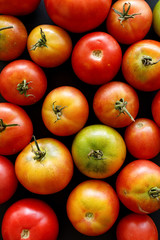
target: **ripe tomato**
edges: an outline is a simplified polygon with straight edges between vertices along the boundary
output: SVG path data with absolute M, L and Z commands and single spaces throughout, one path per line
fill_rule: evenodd
M 33 133 L 33 127 L 32 122 L 30 118 L 26 112 L 20 107 L 14 104 L 8 103 L 0 103 L 0 154 L 3 155 L 11 155 L 17 153 L 25 147 L 30 141 L 32 137 Z
M 160 91 L 158 91 L 154 97 L 152 103 L 151 107 L 152 115 L 154 120 L 160 128 Z
M 73 0 L 67 1 L 69 0 L 44 0 L 45 6 L 48 14 L 55 24 L 72 32 L 84 32 L 95 28 L 101 24 L 105 19 L 109 11 L 110 5 L 111 7 L 112 0 L 95 0 L 91 2 L 90 0 L 76 0 L 78 1 Z
M 81 91 L 76 88 L 69 86 L 62 86 L 52 90 L 46 97 L 43 103 L 42 108 L 42 118 L 45 125 L 49 131 L 56 135 L 62 136 L 66 136 L 74 134 L 80 130 L 85 124 L 88 118 L 89 112 L 89 106 L 86 98 Z
M 115 222 L 118 216 L 119 212 L 119 201 L 115 191 L 109 184 L 103 181 L 99 180 L 89 180 L 79 184 L 76 188 L 73 189 L 68 198 L 66 208 L 68 217 L 75 229 L 81 233 L 90 236 L 97 236 L 102 234 L 109 230 Z
M 138 41 L 143 39 L 149 31 L 152 23 L 152 11 L 149 5 L 146 1 L 140 1 L 130 0 L 128 3 L 124 0 L 120 1 L 116 1 L 112 6 L 107 17 L 106 23 L 107 31 L 110 34 L 119 42 L 123 44 L 131 44 Z
M 116 183 L 116 189 L 118 196 L 121 201 L 127 208 L 136 213 L 147 214 L 151 213 L 160 209 L 159 199 L 160 195 L 160 167 L 156 164 L 153 162 L 149 160 L 143 160 L 139 159 L 141 160 L 135 160 L 126 165 L 120 172 L 117 178 Z
M 17 15 L 26 15 L 32 13 L 38 6 L 40 2 L 40 0 L 23 0 L 23 2 L 20 0 L 10 0 L 8 1 L 4 0 L 0 0 L 1 9 L 0 10 L 0 14 Z
M 159 15 L 160 11 L 160 0 L 159 2 L 158 0 L 154 6 L 153 11 L 153 23 L 152 21 L 153 28 L 155 32 L 159 37 L 160 35 L 160 13 Z
M 34 193 L 39 194 L 51 194 L 59 191 L 63 189 L 67 186 L 71 179 L 73 174 L 73 163 L 71 155 L 69 151 L 65 145 L 59 141 L 55 139 L 49 138 L 43 138 L 36 141 L 36 140 L 26 146 L 19 154 L 16 159 L 15 164 L 15 169 L 16 175 L 19 181 L 25 188 Z
M 9 200 L 13 195 L 16 191 L 18 182 L 15 173 L 14 166 L 11 161 L 7 158 L 3 156 L 0 156 L 0 204 L 1 204 Z
M 93 32 L 85 35 L 77 42 L 73 50 L 71 59 L 72 63 L 72 67 L 75 73 L 79 79 L 89 84 L 103 84 L 113 79 L 114 76 L 116 75 L 120 68 L 122 59 L 122 53 L 121 48 L 117 41 L 110 35 L 106 33 L 102 32 Z
M 122 61 L 122 70 L 124 77 L 128 83 L 137 89 L 141 90 L 142 91 L 152 91 L 160 89 L 160 57 L 159 59 L 160 53 L 160 42 L 159 42 L 155 40 L 147 40 L 145 39 L 131 45 L 126 51 L 123 56 Z
M 117 226 L 116 232 L 117 238 L 117 240 L 141 240 L 145 239 L 150 240 L 158 240 L 158 231 L 156 226 L 151 217 L 145 214 L 145 215 L 133 213 L 132 213 L 128 215 L 127 215 L 120 220 Z
M 8 240 L 26 239 L 33 240 L 45 240 L 43 239 L 50 240 L 56 240 L 59 232 L 59 226 L 58 219 L 53 209 L 46 203 L 41 200 L 32 198 L 25 198 L 27 199 L 23 199 L 19 200 L 11 205 L 7 210 L 4 215 L 2 222 L 2 227 L 1 227 L 3 239 Z
M 155 158 L 153 157 L 157 156 L 160 151 L 160 131 L 159 127 L 155 124 L 155 122 L 150 119 L 144 118 L 140 118 L 138 119 L 137 119 L 131 124 L 126 128 L 124 136 L 125 142 L 128 150 L 135 158 L 148 159 Z
M 72 41 L 68 33 L 60 27 L 52 25 L 40 25 L 36 27 L 30 32 L 30 33 L 28 37 L 27 44 L 28 51 L 31 58 L 31 59 L 39 65 L 43 67 L 55 67 L 60 65 L 63 63 L 70 57 L 72 49 Z
M 43 70 L 37 65 L 31 61 L 27 60 L 15 60 L 6 65 L 1 72 L 0 77 L 0 83 L 1 87 L 0 89 L 0 93 L 3 97 L 5 99 L 9 102 L 20 105 L 30 105 L 35 103 L 40 100 L 43 96 L 46 90 L 47 86 L 47 79 L 45 74 Z
M 81 172 L 85 175 L 92 178 L 105 178 L 110 176 L 117 172 L 124 162 L 126 155 L 126 147 L 123 139 L 119 133 L 114 129 L 108 126 L 103 125 L 99 124 L 94 124 L 96 125 L 91 125 L 84 128 L 80 131 L 78 133 L 75 137 L 72 144 L 72 154 L 75 164 L 79 170 Z
M 134 89 L 129 85 L 125 83 L 116 81 L 115 81 L 108 83 L 100 87 L 95 94 L 93 101 L 93 109 L 98 119 L 103 123 L 112 127 L 117 128 L 128 126 L 131 122 L 133 122 L 138 113 L 139 107 L 139 101 L 138 96 Z
M 18 18 L 11 16 L 4 15 L 0 15 L 0 57 L 0 61 L 9 61 L 15 59 L 20 56 L 23 52 L 26 46 L 28 34 L 27 33 L 26 27 L 24 25 Z

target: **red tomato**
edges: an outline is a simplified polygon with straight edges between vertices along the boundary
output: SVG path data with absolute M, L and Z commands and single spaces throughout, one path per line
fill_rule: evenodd
M 116 232 L 117 238 L 117 240 L 145 240 L 143 239 L 152 240 L 158 240 L 158 231 L 156 226 L 151 217 L 145 214 L 146 215 L 132 213 L 128 215 L 127 215 L 120 220 L 117 226 Z
M 62 86 L 52 90 L 46 97 L 43 103 L 42 108 L 42 118 L 45 125 L 49 131 L 56 135 L 62 136 L 66 136 L 71 135 L 79 131 L 85 124 L 88 118 L 89 112 L 89 106 L 86 98 L 81 91 L 76 88 L 69 86 Z
M 31 58 L 31 59 L 39 65 L 43 67 L 55 67 L 60 65 L 63 63 L 70 57 L 72 49 L 72 41 L 68 33 L 60 27 L 52 25 L 40 25 L 36 27 L 30 32 L 30 33 L 28 37 L 27 44 L 28 51 Z
M 16 159 L 15 164 L 15 169 L 16 175 L 19 181 L 25 188 L 34 193 L 39 194 L 51 194 L 59 191 L 63 189 L 67 186 L 71 179 L 73 174 L 73 163 L 71 155 L 69 151 L 64 144 L 59 141 L 55 139 L 49 138 L 42 138 L 27 145 L 19 154 Z
M 116 75 L 120 68 L 122 59 L 122 53 L 121 48 L 117 41 L 110 35 L 106 33 L 102 32 L 93 32 L 87 34 L 80 39 L 76 44 L 73 50 L 72 55 L 72 67 L 75 73 L 79 79 L 89 84 L 103 84 L 113 79 L 114 76 Z
M 8 208 L 3 217 L 1 231 L 2 229 L 2 235 L 3 239 L 8 240 L 26 239 L 31 240 L 56 240 L 58 236 L 59 230 L 59 226 L 58 219 L 53 209 L 46 203 L 41 200 L 36 199 L 32 198 L 25 198 L 27 199 L 22 199 L 14 203 Z
M 0 61 L 7 61 L 15 59 L 20 56 L 23 52 L 26 46 L 28 34 L 27 33 L 26 27 L 24 25 L 18 18 L 11 16 L 4 15 L 0 15 L 0 47 Z
M 13 195 L 16 191 L 18 182 L 15 173 L 14 166 L 11 161 L 7 158 L 2 156 L 0 156 L 0 204 L 1 204 L 9 200 Z
M 151 107 L 152 115 L 154 120 L 160 128 L 160 91 L 158 91 L 153 99 Z
M 113 188 L 107 183 L 103 181 L 99 180 L 89 180 L 79 184 L 76 188 L 73 189 L 68 198 L 67 203 L 67 214 L 69 219 L 76 230 L 85 235 L 92 236 L 97 236 L 102 234 L 109 230 L 115 222 L 118 216 L 119 212 L 119 201 L 117 196 Z
M 22 0 L 24 1 L 18 0 L 10 0 L 8 1 L 4 0 L 0 0 L 0 4 L 1 6 L 0 10 L 0 14 L 17 15 L 26 15 L 32 13 L 38 6 L 40 2 L 40 0 Z
M 145 39 L 131 45 L 126 51 L 123 56 L 122 61 L 122 71 L 125 78 L 128 83 L 137 89 L 141 90 L 142 91 L 152 91 L 160 89 L 160 57 L 159 59 L 160 53 L 160 42 L 153 40 L 149 40 Z
M 106 25 L 107 29 L 107 32 L 113 36 L 117 41 L 123 44 L 131 44 L 138 41 L 143 39 L 149 31 L 152 23 L 152 11 L 149 5 L 146 1 L 141 1 L 129 0 L 131 1 L 127 2 L 124 0 L 120 1 L 116 1 L 112 6 L 107 17 Z
M 147 214 L 154 212 L 160 209 L 159 199 L 160 195 L 160 167 L 156 164 L 153 162 L 149 160 L 143 160 L 139 159 L 141 160 L 135 160 L 125 166 L 120 172 L 117 178 L 116 183 L 116 189 L 118 196 L 121 201 L 127 208 L 136 213 Z
M 65 0 L 44 0 L 45 6 L 48 14 L 55 24 L 72 32 L 84 32 L 95 28 L 101 24 L 105 19 L 109 11 L 110 5 L 111 7 L 112 0 L 91 0 L 93 1 L 87 0 L 69 0 L 71 1 Z
M 134 89 L 129 85 L 125 83 L 116 81 L 115 81 L 108 83 L 100 87 L 95 94 L 93 101 L 93 109 L 98 119 L 103 123 L 112 127 L 117 128 L 128 126 L 131 122 L 133 122 L 138 113 L 139 107 L 139 101 L 138 96 Z
M 47 79 L 43 70 L 37 65 L 31 61 L 27 60 L 15 60 L 5 66 L 1 72 L 0 77 L 0 83 L 1 87 L 0 89 L 0 93 L 3 97 L 5 99 L 9 102 L 20 105 L 30 105 L 35 103 L 41 99 L 45 93 L 45 92 L 47 88 Z
M 30 141 L 32 137 L 33 133 L 33 127 L 32 122 L 30 118 L 24 110 L 20 107 L 16 105 L 9 103 L 0 103 L 0 154 L 3 155 L 11 155 L 17 153 L 25 147 Z
M 136 158 L 143 159 L 149 159 L 153 158 L 159 154 L 160 150 L 160 131 L 159 127 L 155 124 L 155 122 L 150 119 L 144 118 L 140 118 L 135 120 L 135 122 L 131 124 L 126 128 L 125 132 L 124 137 L 128 151 Z

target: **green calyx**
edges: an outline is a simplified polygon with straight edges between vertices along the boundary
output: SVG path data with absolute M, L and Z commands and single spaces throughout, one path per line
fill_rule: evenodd
M 33 138 L 36 146 L 36 150 L 34 150 L 32 145 L 31 144 L 32 150 L 32 152 L 35 154 L 34 159 L 34 160 L 41 161 L 44 157 L 46 154 L 46 152 L 41 150 L 39 147 L 38 143 L 34 135 Z
M 94 159 L 101 160 L 103 159 L 103 152 L 100 150 L 91 150 L 91 151 L 88 155 L 89 158 L 93 157 Z
M 144 66 L 148 66 L 156 64 L 160 61 L 160 59 L 154 62 L 153 63 L 152 57 L 144 55 L 141 60 L 142 60 L 142 63 Z
M 46 43 L 47 43 L 46 35 L 45 34 L 42 29 L 43 28 L 40 28 L 40 32 L 41 38 L 37 41 L 38 42 L 34 44 L 30 50 L 33 51 L 31 50 L 36 50 L 36 48 L 48 47 Z
M 0 28 L 0 32 L 1 31 L 13 28 L 13 26 L 7 26 L 9 27 L 4 27 Z
M 31 94 L 27 94 L 27 91 L 32 88 L 28 86 L 30 82 L 28 82 L 25 80 L 22 81 L 22 82 L 17 85 L 17 89 L 22 96 L 24 94 L 25 97 L 27 97 L 31 96 Z
M 1 118 L 0 121 L 0 132 L 4 131 L 7 127 L 10 127 L 19 126 L 19 124 L 5 124 Z
M 119 111 L 119 113 L 118 117 L 121 113 L 126 114 L 130 117 L 132 121 L 135 121 L 131 114 L 129 112 L 126 107 L 127 105 L 127 101 L 123 101 L 125 100 L 122 98 L 120 100 L 116 101 L 115 105 L 115 109 Z
M 160 194 L 160 188 L 156 187 L 151 188 L 148 192 L 149 196 L 152 198 L 158 198 L 159 200 Z
M 60 105 L 56 105 L 55 107 L 55 102 L 57 101 L 53 102 L 52 108 L 55 115 L 56 115 L 57 119 L 54 121 L 56 122 L 61 119 L 62 114 L 62 110 L 67 106 L 61 107 Z

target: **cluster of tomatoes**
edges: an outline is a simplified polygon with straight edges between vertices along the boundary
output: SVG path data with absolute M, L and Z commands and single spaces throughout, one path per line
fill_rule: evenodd
M 158 240 L 158 229 L 152 218 L 160 210 L 160 169 L 158 161 L 160 150 L 160 43 L 157 39 L 160 34 L 159 22 L 160 5 L 157 1 L 153 4 L 154 12 L 146 1 L 142 0 L 119 1 L 105 0 L 69 0 L 36 0 L 10 1 L 2 0 L 0 8 L 0 121 L 0 201 L 2 213 L 1 218 L 1 233 L 3 240 L 47 240 L 75 238 L 79 239 L 98 236 L 98 239 L 137 240 L 147 239 Z

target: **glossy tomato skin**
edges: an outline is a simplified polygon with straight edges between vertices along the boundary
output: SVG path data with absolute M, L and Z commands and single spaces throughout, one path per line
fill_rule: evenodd
M 116 230 L 117 240 L 141 240 L 145 239 L 150 240 L 158 240 L 158 231 L 156 226 L 154 222 L 150 216 L 146 214 L 143 214 L 145 215 L 132 213 L 131 214 L 124 216 L 119 222 Z
M 59 26 L 72 32 L 80 33 L 83 32 L 93 29 L 99 26 L 105 19 L 109 11 L 112 1 L 110 0 L 95 0 L 91 2 L 90 0 L 76 0 L 78 1 L 70 0 L 72 1 L 64 0 L 45 0 L 44 2 L 48 14 L 54 23 Z
M 123 44 L 133 44 L 133 43 L 143 39 L 149 31 L 152 23 L 152 11 L 149 5 L 146 1 L 137 1 L 131 0 L 128 2 L 124 1 L 126 0 L 122 0 L 120 1 L 116 1 L 112 6 L 107 17 L 106 23 L 107 31 L 110 34 L 119 42 Z M 126 18 L 125 17 L 120 18 L 120 15 L 115 11 L 117 11 L 123 14 L 123 7 L 125 7 L 125 12 L 129 9 L 128 14 L 130 17 Z
M 113 81 L 108 83 L 107 83 L 100 87 L 96 92 L 93 99 L 93 108 L 94 112 L 97 117 L 102 123 L 112 127 L 117 128 L 125 127 L 132 123 L 136 117 L 138 113 L 139 109 L 139 100 L 138 95 L 136 92 L 130 85 L 123 82 Z
M 18 58 L 23 52 L 26 46 L 27 42 L 27 38 L 28 36 L 26 28 L 22 22 L 17 18 L 13 16 L 5 15 L 0 15 L 0 35 L 1 33 L 0 44 L 1 48 L 0 49 L 0 61 L 9 61 Z M 4 28 L 6 28 L 7 29 L 1 30 Z M 7 27 L 12 27 L 10 28 Z
M 149 214 L 156 211 L 160 209 L 159 200 L 160 178 L 160 170 L 159 166 L 150 160 L 146 160 L 140 159 L 139 160 L 135 160 L 126 165 L 120 172 L 116 180 L 116 189 L 118 196 L 120 200 L 127 208 L 136 213 L 145 214 Z
M 68 198 L 66 208 L 68 217 L 75 229 L 81 233 L 85 235 L 92 236 L 97 236 L 102 234 L 109 230 L 113 225 L 118 217 L 119 211 L 119 201 L 115 191 L 109 184 L 103 181 L 99 180 L 89 180 L 81 183 L 75 188 L 73 189 Z
M 22 150 L 30 141 L 32 137 L 33 133 L 33 125 L 31 120 L 27 113 L 20 107 L 14 104 L 4 102 L 6 103 L 0 103 L 0 117 L 1 121 L 0 126 L 0 143 L 1 141 L 0 148 L 0 154 L 3 155 L 10 155 L 15 154 Z M 7 126 L 5 125 L 16 124 L 16 126 Z
M 158 91 L 154 97 L 152 102 L 151 109 L 152 115 L 154 120 L 160 128 L 160 91 Z
M 131 45 L 126 51 L 123 56 L 122 61 L 122 72 L 126 81 L 133 87 L 142 91 L 146 91 L 150 92 L 151 91 L 158 90 L 160 87 L 160 64 L 159 60 L 160 52 L 160 42 L 153 40 L 152 40 L 145 39 Z
M 85 35 L 77 42 L 73 50 L 71 60 L 73 69 L 78 78 L 86 83 L 96 85 L 103 84 L 113 79 L 119 70 L 121 65 L 122 57 L 122 51 L 120 46 L 116 40 L 112 36 L 107 33 L 101 32 L 93 32 Z
M 3 239 L 8 240 L 26 239 L 33 240 L 44 240 L 42 239 L 51 240 L 56 240 L 58 236 L 59 230 L 59 224 L 58 219 L 53 209 L 46 203 L 41 200 L 33 198 L 26 198 L 17 201 L 10 206 L 5 213 L 2 222 L 2 227 L 1 227 Z
M 72 42 L 71 38 L 67 32 L 61 28 L 57 26 L 51 25 L 47 24 L 49 25 L 40 25 L 34 28 L 30 33 L 28 37 L 27 44 L 28 51 L 31 58 L 34 62 L 41 66 L 46 68 L 50 67 L 56 67 L 62 64 L 70 57 L 72 49 Z M 45 36 L 46 40 L 44 45 L 40 45 L 35 48 L 35 44 L 40 40 L 38 39 L 42 39 L 41 30 L 42 28 L 43 33 Z
M 153 120 L 145 118 L 138 118 L 131 124 L 125 129 L 124 139 L 128 150 L 135 158 L 144 159 L 149 159 L 153 158 L 159 154 L 160 150 L 160 130 L 156 123 Z
M 94 124 L 96 125 L 91 125 L 84 128 L 78 132 L 74 139 L 72 143 L 72 154 L 74 162 L 80 172 L 89 177 L 94 178 L 105 178 L 110 176 L 114 174 L 121 167 L 124 162 L 126 155 L 126 147 L 123 139 L 121 135 L 114 129 L 108 126 L 100 124 Z
M 157 1 L 153 9 L 153 24 L 152 22 L 153 28 L 154 30 L 157 35 L 160 36 L 160 26 L 159 28 L 160 22 L 160 14 L 159 16 L 160 8 L 160 2 L 158 1 Z
M 7 101 L 15 104 L 24 106 L 25 105 L 31 105 L 35 103 L 41 99 L 45 93 L 47 88 L 47 79 L 45 74 L 43 70 L 36 64 L 29 60 L 23 60 L 19 59 L 21 60 L 15 60 L 6 65 L 1 72 L 0 77 L 0 83 L 1 87 L 0 89 L 0 93 L 4 99 L 8 100 Z
M 0 204 L 4 203 L 10 199 L 13 196 L 17 189 L 18 181 L 16 177 L 13 163 L 7 158 L 3 156 L 0 156 Z
M 85 124 L 88 118 L 89 112 L 89 105 L 87 100 L 83 93 L 78 89 L 74 87 L 70 86 L 62 86 L 52 90 L 46 97 L 43 103 L 42 108 L 42 119 L 45 125 L 48 129 L 51 132 L 56 135 L 61 136 L 68 136 L 74 134 L 80 130 Z
M 71 155 L 69 151 L 65 145 L 56 139 L 48 138 L 37 139 L 37 142 L 41 152 L 45 154 L 41 157 L 35 154 L 37 148 L 34 141 L 26 146 L 19 154 L 16 159 L 15 164 L 15 169 L 16 175 L 19 181 L 25 188 L 34 193 L 39 194 L 51 194 L 59 191 L 63 189 L 67 186 L 71 179 L 73 174 L 73 163 Z

